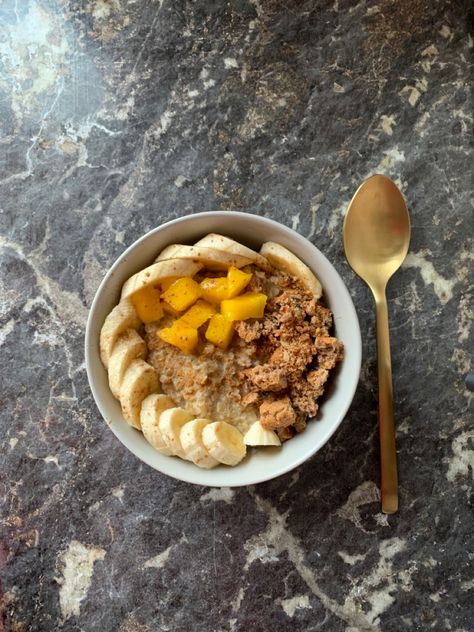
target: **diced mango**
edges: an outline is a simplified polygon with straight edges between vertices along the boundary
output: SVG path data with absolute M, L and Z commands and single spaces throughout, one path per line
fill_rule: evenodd
M 148 286 L 134 293 L 131 298 L 132 302 L 141 321 L 146 324 L 147 323 L 160 320 L 163 315 L 163 310 L 160 301 L 160 290 L 152 286 Z
M 166 342 L 181 349 L 183 352 L 188 354 L 193 352 L 197 345 L 198 341 L 198 330 L 182 322 L 175 321 L 171 327 L 160 329 L 156 335 Z
M 252 277 L 252 273 L 246 273 L 233 266 L 231 266 L 228 271 L 227 279 L 228 283 L 228 296 L 225 298 L 234 298 L 243 291 L 250 281 Z
M 216 307 L 205 301 L 200 299 L 191 307 L 185 312 L 177 322 L 182 322 L 192 327 L 197 329 L 212 317 L 216 312 Z
M 206 339 L 223 350 L 227 349 L 231 341 L 233 333 L 233 322 L 229 320 L 221 314 L 215 314 L 210 320 L 208 327 L 205 334 Z
M 167 290 L 162 295 L 164 301 L 170 305 L 174 309 L 178 311 L 183 311 L 192 305 L 201 295 L 201 289 L 198 283 L 190 277 L 182 277 L 173 282 Z
M 231 321 L 240 320 L 245 320 L 251 318 L 259 318 L 263 317 L 267 297 L 265 294 L 259 293 L 249 292 L 231 299 L 223 300 L 221 304 L 221 314 Z
M 205 278 L 200 284 L 203 298 L 212 303 L 219 303 L 228 297 L 228 281 L 226 277 L 220 277 L 218 278 Z
M 171 276 L 164 279 L 160 282 L 161 288 L 164 293 L 174 282 L 180 278 L 180 277 L 175 276 Z

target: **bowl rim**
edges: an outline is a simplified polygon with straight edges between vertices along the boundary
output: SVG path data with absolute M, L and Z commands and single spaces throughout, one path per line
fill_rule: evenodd
M 250 212 L 220 210 L 191 213 L 168 221 L 148 231 L 129 245 L 115 260 L 103 277 L 95 293 L 94 298 L 89 309 L 84 340 L 85 362 L 89 385 L 96 405 L 105 423 L 121 443 L 141 461 L 162 474 L 178 480 L 199 486 L 216 487 L 240 487 L 262 483 L 278 477 L 295 469 L 316 454 L 330 439 L 344 420 L 353 400 L 359 382 L 362 358 L 362 343 L 359 319 L 351 296 L 341 276 L 323 252 L 308 239 L 293 229 L 273 219 Z M 319 440 L 314 442 L 309 451 L 305 450 L 288 464 L 282 465 L 279 469 L 250 480 L 228 484 L 209 483 L 193 480 L 192 476 L 176 475 L 162 470 L 148 458 L 126 442 L 113 424 L 108 422 L 108 414 L 102 402 L 101 388 L 98 387 L 93 378 L 93 354 L 98 352 L 98 340 L 94 340 L 93 329 L 96 309 L 102 299 L 102 291 L 116 271 L 132 252 L 153 235 L 171 226 L 177 226 L 197 217 L 220 218 L 228 216 L 230 220 L 237 217 L 243 219 L 251 216 L 261 222 L 289 235 L 298 242 L 309 244 L 327 264 L 340 281 L 340 290 L 344 294 L 349 312 L 348 316 L 354 327 L 354 333 L 352 353 L 356 369 L 351 376 L 351 382 L 345 382 L 346 401 L 339 411 L 337 420 Z M 233 236 L 230 229 L 226 234 Z M 302 261 L 308 265 L 307 260 Z

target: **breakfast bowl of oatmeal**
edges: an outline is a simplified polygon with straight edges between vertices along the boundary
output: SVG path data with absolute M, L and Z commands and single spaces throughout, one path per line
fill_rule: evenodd
M 156 228 L 130 246 L 111 267 L 96 293 L 88 319 L 85 344 L 86 366 L 91 389 L 101 414 L 118 439 L 140 459 L 161 472 L 184 481 L 211 486 L 240 486 L 266 481 L 291 470 L 316 453 L 339 427 L 350 405 L 359 379 L 361 356 L 360 332 L 356 312 L 344 283 L 332 265 L 316 247 L 294 231 L 267 218 L 236 212 L 209 212 L 183 217 Z

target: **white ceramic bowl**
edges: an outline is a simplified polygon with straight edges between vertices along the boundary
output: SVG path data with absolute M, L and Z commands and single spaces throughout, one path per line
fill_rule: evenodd
M 141 460 L 163 473 L 181 480 L 206 486 L 242 486 L 262 482 L 288 472 L 312 456 L 325 444 L 341 423 L 352 401 L 359 378 L 361 359 L 361 339 L 357 315 L 348 291 L 338 273 L 322 253 L 307 240 L 292 230 L 272 220 L 250 214 L 235 212 L 209 212 L 186 216 L 169 222 L 149 232 L 130 246 L 117 260 L 108 272 L 97 290 L 88 318 L 85 341 L 85 353 L 88 378 L 97 406 L 110 428 L 122 443 Z M 132 428 L 124 421 L 119 403 L 109 390 L 107 374 L 99 358 L 99 333 L 105 318 L 118 301 L 122 285 L 130 276 L 149 265 L 163 248 L 172 243 L 193 243 L 209 232 L 221 233 L 257 249 L 265 241 L 275 241 L 297 254 L 314 272 L 321 281 L 326 301 L 333 313 L 337 337 L 344 342 L 346 356 L 333 377 L 329 391 L 323 402 L 317 419 L 309 422 L 304 432 L 294 437 L 281 448 L 252 449 L 244 462 L 235 467 L 220 466 L 211 470 L 205 470 L 181 459 L 162 455 L 149 445 L 140 432 Z

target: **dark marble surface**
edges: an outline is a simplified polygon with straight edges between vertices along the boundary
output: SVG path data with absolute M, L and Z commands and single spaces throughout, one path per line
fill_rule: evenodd
M 1 377 L 2 577 L 4 629 L 13 632 L 64 630 L 104 632 L 322 630 L 333 632 L 425 630 L 467 632 L 473 629 L 473 460 L 472 394 L 463 386 L 472 351 L 473 212 L 472 149 L 472 3 L 466 1 L 396 0 L 243 1 L 7 0 L 0 4 L 0 136 Z M 242 209 L 272 217 L 298 230 L 326 253 L 347 282 L 358 309 L 364 341 L 363 371 L 354 403 L 343 425 L 327 446 L 295 472 L 253 488 L 210 490 L 171 480 L 137 461 L 115 438 L 100 418 L 87 384 L 83 354 L 83 337 L 88 308 L 103 274 L 125 246 L 162 221 L 191 212 L 217 209 Z M 351 273 L 340 245 L 343 214 L 357 183 L 375 171 L 394 177 L 409 201 L 413 230 L 410 256 L 389 287 L 400 472 L 400 512 L 385 517 L 379 509 L 374 312 L 368 289 Z

